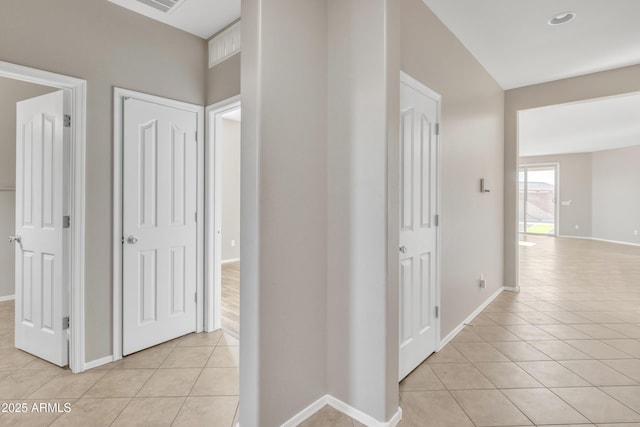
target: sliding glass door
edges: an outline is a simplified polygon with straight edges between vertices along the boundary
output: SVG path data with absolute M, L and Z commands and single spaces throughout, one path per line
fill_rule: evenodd
M 519 168 L 519 229 L 521 233 L 546 235 L 557 235 L 557 174 L 557 165 L 526 165 Z

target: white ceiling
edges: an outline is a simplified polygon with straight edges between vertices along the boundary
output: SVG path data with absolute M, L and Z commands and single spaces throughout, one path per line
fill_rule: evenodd
M 640 93 L 592 100 L 586 102 L 563 104 L 520 111 L 518 117 L 520 156 L 528 156 L 599 151 L 636 145 L 640 145 Z
M 240 122 L 241 120 L 241 107 L 237 109 L 233 110 L 222 115 L 222 118 L 234 121 Z
M 164 13 L 135 0 L 108 0 L 111 2 L 161 22 L 193 34 L 204 39 L 208 39 L 213 35 L 240 17 L 240 0 L 184 0 L 176 9 L 169 13 Z
M 640 0 L 423 0 L 455 35 L 504 89 L 508 89 L 626 66 L 640 63 Z M 546 21 L 565 10 L 578 13 L 574 20 L 562 25 L 550 26 Z

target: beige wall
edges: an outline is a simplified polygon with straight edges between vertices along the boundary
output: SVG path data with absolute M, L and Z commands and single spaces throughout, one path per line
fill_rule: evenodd
M 640 91 L 640 65 L 636 65 L 603 72 L 515 89 L 505 91 L 505 124 L 504 133 L 505 137 L 504 164 L 505 193 L 504 198 L 504 245 L 505 263 L 504 268 L 505 284 L 513 287 L 517 283 L 518 263 L 517 238 L 518 238 L 517 213 L 518 188 L 517 179 L 518 152 L 517 133 L 517 111 L 525 109 L 539 107 Z
M 112 315 L 112 102 L 114 85 L 201 105 L 205 104 L 206 43 L 201 39 L 134 13 L 103 0 L 58 0 L 54 2 L 35 0 L 8 0 L 3 2 L 0 17 L 0 60 L 86 79 L 88 84 L 87 114 L 86 189 L 86 286 L 85 293 L 86 315 L 86 360 L 90 361 L 111 355 Z
M 559 236 L 591 237 L 592 229 L 592 153 L 579 153 L 577 154 L 566 154 L 560 155 L 524 157 L 520 158 L 520 165 L 543 163 L 559 163 L 559 198 L 557 202 L 559 206 Z M 571 206 L 564 206 L 559 202 L 571 200 Z
M 240 94 L 240 84 L 241 78 L 240 74 L 242 54 L 235 54 L 235 55 L 218 64 L 211 68 L 207 68 L 207 79 L 206 102 L 208 106 L 218 102 Z
M 16 102 L 42 95 L 56 90 L 57 89 L 0 77 L 0 187 L 15 187 L 16 145 Z M 15 233 L 15 191 L 0 191 L 0 297 L 14 295 L 15 246 L 6 244 L 6 237 Z
M 326 266 L 327 92 L 326 60 L 327 56 L 326 1 L 308 0 L 242 0 L 242 177 L 241 296 L 242 306 L 241 329 L 240 391 L 243 399 L 240 416 L 242 426 L 275 427 L 326 394 L 326 351 L 327 343 Z
M 635 244 L 640 244 L 640 200 L 640 195 L 638 191 L 640 187 L 640 146 L 635 146 L 619 149 L 602 151 L 593 153 L 593 238 Z
M 505 284 L 503 278 L 503 148 L 504 92 L 499 86 L 458 40 L 420 0 L 401 0 L 402 10 L 401 69 L 442 96 L 441 147 L 441 181 L 442 289 L 442 322 L 441 333 L 444 338 L 491 295 Z M 480 193 L 480 180 L 483 176 L 491 181 L 491 193 Z M 479 289 L 479 280 L 481 272 L 487 281 L 486 289 Z
M 240 152 L 241 136 L 240 131 L 241 123 L 237 121 L 222 119 L 222 129 L 223 134 L 222 143 L 222 251 L 221 260 L 223 261 L 239 259 L 240 255 L 240 163 Z M 236 246 L 232 245 L 233 240 Z
M 393 1 L 345 0 L 328 0 L 329 47 L 328 68 L 329 84 L 327 212 L 328 218 L 327 269 L 328 393 L 380 421 L 387 421 L 398 409 L 398 300 L 397 275 L 389 272 L 397 269 L 388 263 L 387 241 L 394 238 L 388 229 L 388 202 L 387 179 L 398 173 L 398 167 L 391 166 L 387 170 L 389 146 L 398 147 L 399 51 L 386 46 L 397 46 L 398 20 L 398 3 Z

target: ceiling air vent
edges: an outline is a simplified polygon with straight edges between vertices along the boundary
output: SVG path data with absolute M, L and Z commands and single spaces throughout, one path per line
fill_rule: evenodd
M 176 8 L 182 4 L 186 0 L 135 0 L 140 3 L 144 4 L 164 13 L 172 13 Z

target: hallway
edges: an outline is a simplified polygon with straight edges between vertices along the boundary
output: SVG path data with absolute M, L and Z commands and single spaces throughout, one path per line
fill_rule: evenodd
M 402 427 L 467 426 L 570 425 L 587 426 L 640 426 L 640 248 L 587 240 L 527 236 L 526 240 L 536 245 L 521 248 L 521 289 L 519 293 L 504 292 L 439 353 L 433 355 L 401 383 Z M 322 413 L 304 423 L 305 427 L 361 425 L 326 407 Z

